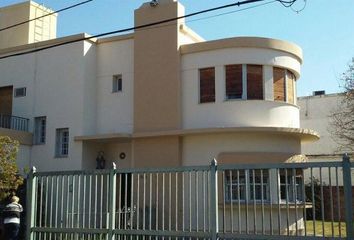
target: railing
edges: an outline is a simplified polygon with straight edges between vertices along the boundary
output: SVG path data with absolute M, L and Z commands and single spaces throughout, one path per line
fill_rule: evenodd
M 269 164 L 247 165 L 216 165 L 216 160 L 209 166 L 147 169 L 123 169 L 42 173 L 32 171 L 28 178 L 28 206 L 30 210 L 28 217 L 28 239 L 48 240 L 53 239 L 67 240 L 72 239 L 162 239 L 166 238 L 173 239 L 240 239 L 244 238 L 259 239 L 306 239 L 342 238 L 353 239 L 353 209 L 352 194 L 353 180 L 350 175 L 354 166 L 346 155 L 341 162 Z
M 4 128 L 16 130 L 21 131 L 28 131 L 28 129 L 29 119 L 24 118 L 15 116 L 7 115 L 0 114 L 0 128 Z

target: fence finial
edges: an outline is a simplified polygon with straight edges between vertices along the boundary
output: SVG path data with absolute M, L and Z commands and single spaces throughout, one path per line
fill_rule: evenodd
M 116 169 L 116 163 L 114 162 L 112 162 L 112 169 L 116 170 L 114 169 Z
M 34 173 L 37 171 L 35 166 L 33 166 L 31 170 L 33 174 Z
M 217 166 L 217 160 L 214 158 L 211 162 L 211 166 Z
M 349 163 L 350 158 L 348 154 L 349 153 L 344 153 L 343 156 L 343 161 L 348 161 Z

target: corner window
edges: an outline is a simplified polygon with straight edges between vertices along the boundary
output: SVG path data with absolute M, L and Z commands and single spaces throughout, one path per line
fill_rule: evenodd
M 200 80 L 199 78 L 200 90 L 200 103 L 215 102 L 215 69 L 216 68 L 213 67 L 209 68 L 200 69 L 199 72 Z
M 226 90 L 226 99 L 241 99 L 243 95 L 243 79 L 242 66 L 243 65 L 240 64 L 236 65 L 229 65 L 225 66 L 225 70 Z
M 22 97 L 26 96 L 26 88 L 24 87 L 20 88 L 15 88 L 14 91 L 14 97 Z
M 287 100 L 288 102 L 293 104 L 295 103 L 294 99 L 295 87 L 295 76 L 291 71 L 287 70 L 286 72 L 287 90 Z
M 69 152 L 69 129 L 67 128 L 56 129 L 56 157 L 67 157 Z
M 35 144 L 45 144 L 46 140 L 46 117 L 36 117 L 35 120 L 35 140 Z
M 278 68 L 274 67 L 276 68 L 273 68 L 273 82 L 274 96 L 274 100 L 277 101 L 284 101 L 286 100 L 285 93 L 286 92 L 285 89 L 285 69 Z
M 259 99 L 263 100 L 263 66 L 261 65 L 247 65 L 247 99 Z
M 114 93 L 122 91 L 122 75 L 114 75 L 112 81 L 112 93 Z

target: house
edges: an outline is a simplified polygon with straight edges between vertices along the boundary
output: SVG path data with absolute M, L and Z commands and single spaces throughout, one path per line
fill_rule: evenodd
M 0 133 L 12 136 L 21 142 L 19 161 L 21 168 L 34 165 L 40 171 L 93 169 L 108 167 L 114 162 L 121 168 L 164 167 L 206 165 L 215 157 L 219 164 L 234 163 L 275 163 L 304 161 L 301 144 L 317 140 L 320 136 L 313 130 L 300 128 L 300 111 L 297 104 L 296 85 L 301 73 L 302 51 L 300 47 L 292 43 L 280 40 L 256 37 L 239 37 L 207 41 L 185 25 L 184 20 L 180 19 L 155 27 L 140 29 L 133 33 L 105 38 L 80 40 L 90 35 L 82 34 L 59 38 L 49 34 L 54 27 L 43 28 L 42 34 L 50 36 L 50 40 L 40 41 L 23 38 L 16 47 L 4 45 L 0 51 L 3 56 L 72 41 L 76 42 L 24 55 L 0 59 L 0 87 L 1 109 L 4 119 Z M 184 15 L 184 7 L 174 0 L 163 0 L 156 6 L 146 3 L 135 11 L 135 26 Z M 266 176 L 264 181 L 285 184 L 274 175 L 274 180 Z M 28 11 L 43 8 L 32 3 L 26 5 Z M 247 183 L 250 176 L 246 174 L 242 177 Z M 18 29 L 14 34 L 19 37 L 22 30 Z

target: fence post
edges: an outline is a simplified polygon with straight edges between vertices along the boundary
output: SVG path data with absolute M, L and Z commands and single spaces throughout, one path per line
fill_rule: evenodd
M 36 174 L 36 169 L 34 166 L 29 173 L 27 177 L 27 191 L 26 195 L 27 199 L 26 204 L 26 239 L 29 240 L 33 240 L 33 236 L 32 229 L 34 227 L 35 207 L 36 183 L 36 179 L 35 172 Z
M 113 231 L 115 227 L 115 222 L 116 202 L 116 165 L 114 162 L 112 165 L 112 168 L 109 174 L 109 210 L 111 214 L 110 213 L 109 226 L 109 231 L 108 238 L 109 240 L 113 240 L 114 238 Z
M 345 205 L 345 209 L 346 229 L 347 239 L 353 239 L 354 235 L 353 228 L 353 221 L 352 194 L 352 187 L 351 170 L 351 166 L 350 159 L 347 153 L 343 155 L 343 166 L 342 164 L 343 170 L 343 181 L 344 191 Z
M 210 211 L 210 219 L 211 227 L 210 225 L 211 231 L 211 238 L 212 240 L 216 240 L 217 239 L 218 229 L 218 217 L 219 219 L 218 210 L 218 192 L 217 163 L 216 159 L 214 158 L 211 163 L 210 168 L 210 202 L 211 206 Z

